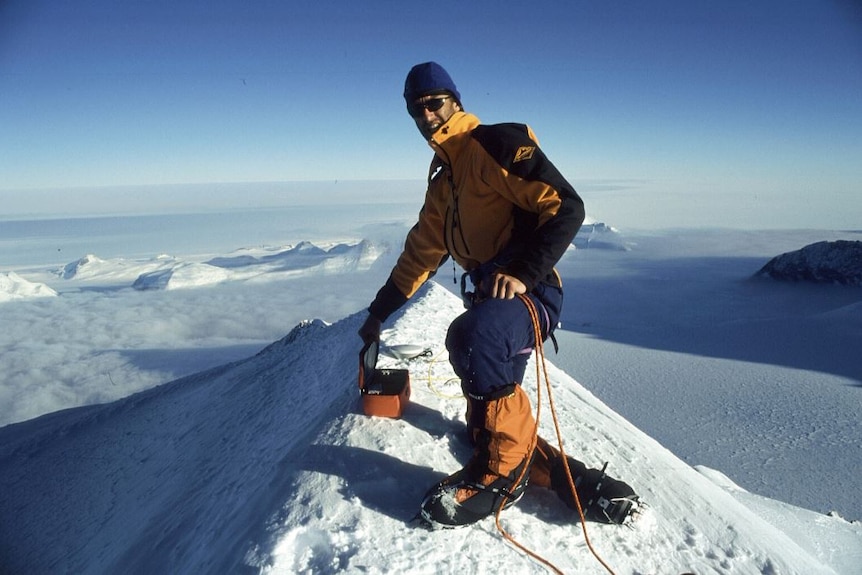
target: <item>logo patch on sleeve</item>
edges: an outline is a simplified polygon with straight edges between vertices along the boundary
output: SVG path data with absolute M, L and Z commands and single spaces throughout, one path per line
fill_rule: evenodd
M 533 146 L 523 146 L 519 147 L 515 154 L 513 161 L 515 163 L 522 161 L 531 159 L 533 156 L 536 148 Z

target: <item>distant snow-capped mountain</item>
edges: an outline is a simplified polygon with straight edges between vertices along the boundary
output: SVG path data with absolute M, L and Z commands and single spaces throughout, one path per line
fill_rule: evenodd
M 58 293 L 45 284 L 26 280 L 14 272 L 4 272 L 0 274 L 0 302 L 22 299 L 26 299 L 42 297 L 54 297 Z
M 839 240 L 830 242 L 824 241 L 811 244 L 799 250 L 782 254 L 773 258 L 757 272 L 756 276 L 764 276 L 783 281 L 806 281 L 820 283 L 833 283 L 857 286 L 862 285 L 862 241 Z
M 619 231 L 612 227 L 602 222 L 586 222 L 581 227 L 573 243 L 578 249 L 601 249 L 615 251 L 626 251 L 629 249 Z

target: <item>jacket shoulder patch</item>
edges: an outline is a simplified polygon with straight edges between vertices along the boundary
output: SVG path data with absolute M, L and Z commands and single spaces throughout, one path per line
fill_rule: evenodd
M 562 194 L 572 197 L 577 197 L 577 193 L 547 158 L 535 140 L 531 138 L 526 125 L 515 123 L 504 123 L 491 125 L 479 125 L 470 134 L 502 169 L 529 181 L 540 181 L 549 185 Z
M 513 159 L 513 163 L 531 159 L 536 149 L 536 146 L 521 146 L 516 150 L 515 155 Z
M 526 126 L 522 124 L 509 123 L 490 125 L 480 125 L 473 130 L 472 136 L 499 165 L 506 169 L 511 169 L 517 163 L 535 159 L 540 153 L 536 142 L 529 138 Z

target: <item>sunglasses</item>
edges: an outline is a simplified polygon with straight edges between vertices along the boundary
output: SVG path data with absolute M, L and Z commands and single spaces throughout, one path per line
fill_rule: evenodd
M 421 102 L 415 102 L 407 106 L 408 113 L 414 118 L 421 117 L 424 113 L 425 110 L 432 112 L 438 111 L 449 97 L 445 95 L 444 97 L 436 98 Z

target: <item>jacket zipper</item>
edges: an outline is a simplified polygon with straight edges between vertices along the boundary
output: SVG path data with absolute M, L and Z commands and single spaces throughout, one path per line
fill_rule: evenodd
M 447 166 L 447 176 L 452 196 L 452 218 L 450 228 L 452 246 L 450 251 L 455 256 L 455 230 L 457 229 L 459 235 L 463 246 L 466 253 L 461 255 L 466 258 L 471 252 L 467 243 L 460 217 L 460 212 L 458 192 L 455 185 L 451 167 Z M 447 207 L 447 220 L 449 211 Z
M 435 152 L 439 152 L 438 157 L 446 174 L 449 185 L 452 198 L 451 207 L 447 207 L 445 222 L 449 225 L 448 235 L 449 239 L 447 239 L 447 230 L 444 230 L 444 244 L 449 252 L 452 256 L 461 255 L 465 258 L 469 257 L 470 252 L 460 220 L 460 213 L 457 190 L 454 180 L 452 165 L 448 155 L 443 147 L 439 143 L 432 139 L 431 144 Z M 456 250 L 455 239 L 455 230 L 457 228 L 462 244 L 466 253 L 462 255 Z M 449 218 L 450 212 L 452 217 L 450 224 Z

